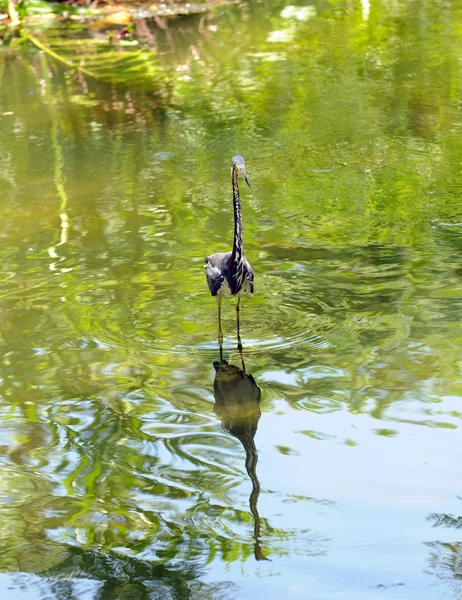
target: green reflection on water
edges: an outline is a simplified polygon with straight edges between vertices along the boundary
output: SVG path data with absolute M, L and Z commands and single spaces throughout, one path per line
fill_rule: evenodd
M 275 525 L 288 506 L 323 506 L 329 515 L 348 493 L 340 484 L 335 497 L 313 497 L 314 478 L 306 477 L 303 494 L 268 488 L 271 466 L 259 465 L 260 501 L 249 506 L 249 495 L 259 488 L 247 478 L 245 449 L 221 427 L 219 410 L 214 409 L 212 362 L 217 359 L 215 305 L 206 288 L 202 262 L 208 253 L 229 250 L 233 239 L 228 167 L 232 154 L 243 153 L 253 187 L 243 200 L 245 251 L 256 273 L 256 297 L 242 301 L 242 332 L 247 364 L 262 390 L 262 421 L 285 410 L 295 415 L 293 428 L 271 431 L 271 443 L 290 469 L 301 456 L 316 456 L 321 474 L 330 466 L 318 448 L 341 444 L 347 470 L 353 451 L 368 443 L 366 431 L 407 453 L 403 431 L 433 430 L 459 427 L 461 386 L 461 280 L 460 73 L 461 16 L 457 5 L 430 2 L 318 3 L 301 12 L 273 3 L 225 7 L 200 24 L 197 18 L 156 34 L 160 65 L 171 79 L 172 96 L 169 102 L 153 93 L 115 87 L 66 72 L 43 55 L 4 47 L 0 52 L 0 227 L 1 454 L 2 570 L 105 581 L 100 597 L 115 598 L 126 592 L 137 597 L 226 597 L 240 592 L 228 577 L 206 582 L 202 575 L 218 565 L 253 561 L 255 551 L 272 559 L 324 556 L 339 546 L 309 507 L 310 520 Z M 232 303 L 223 306 L 226 354 L 237 364 Z M 447 548 L 425 529 L 430 548 Z M 337 429 L 337 414 L 358 424 Z M 454 571 L 430 558 L 440 576 Z M 57 597 L 73 597 L 64 584 Z

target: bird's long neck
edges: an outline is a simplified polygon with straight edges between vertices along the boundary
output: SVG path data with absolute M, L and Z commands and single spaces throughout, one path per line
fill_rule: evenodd
M 242 233 L 242 217 L 241 206 L 238 183 L 238 169 L 233 166 L 232 173 L 233 205 L 234 213 L 234 239 L 231 260 L 232 268 L 235 269 L 242 259 L 243 248 Z

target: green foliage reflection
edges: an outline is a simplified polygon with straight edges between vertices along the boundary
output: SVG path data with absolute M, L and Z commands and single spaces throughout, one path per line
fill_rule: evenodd
M 458 428 L 461 414 L 447 399 L 460 396 L 461 295 L 460 240 L 460 15 L 452 5 L 430 2 L 373 2 L 367 15 L 361 3 L 324 2 L 301 14 L 276 2 L 224 7 L 221 13 L 154 33 L 158 54 L 149 45 L 132 53 L 92 39 L 77 41 L 50 31 L 46 41 L 68 64 L 26 47 L 0 49 L 0 217 L 1 473 L 3 570 L 49 574 L 66 598 L 66 578 L 95 575 L 108 599 L 124 593 L 147 597 L 220 597 L 237 592 L 228 582 L 208 588 L 200 582 L 207 564 L 253 563 L 255 504 L 248 508 L 249 487 L 242 444 L 222 430 L 212 408 L 215 308 L 203 282 L 203 257 L 230 246 L 229 158 L 238 150 L 246 156 L 253 188 L 244 206 L 246 253 L 256 269 L 257 297 L 243 303 L 242 332 L 249 362 L 263 393 L 263 410 L 282 402 L 298 415 L 362 414 L 371 430 L 392 445 L 400 440 L 403 426 Z M 327 535 L 307 530 L 307 524 L 277 529 L 270 512 L 261 514 L 261 545 L 271 558 L 328 553 Z M 339 443 L 336 436 L 311 424 L 293 432 L 275 432 L 272 442 L 288 465 L 298 457 L 292 449 L 296 434 L 315 446 Z M 283 499 L 298 505 L 311 500 L 330 511 L 336 499 L 313 500 L 307 480 L 306 494 Z M 225 330 L 233 332 L 234 310 L 224 308 Z M 344 435 L 345 454 L 359 442 Z M 263 487 L 260 500 L 275 496 Z

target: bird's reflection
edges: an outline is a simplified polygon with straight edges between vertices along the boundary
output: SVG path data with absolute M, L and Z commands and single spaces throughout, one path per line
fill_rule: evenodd
M 238 439 L 244 447 L 245 453 L 245 467 L 252 484 L 252 489 L 249 500 L 250 509 L 254 519 L 254 552 L 256 560 L 268 560 L 264 555 L 260 546 L 260 518 L 257 505 L 260 492 L 260 486 L 256 471 L 258 455 L 254 439 L 261 414 L 260 405 L 261 391 L 251 374 L 246 374 L 243 358 L 241 353 L 242 369 L 223 360 L 214 362 L 215 373 L 214 386 L 214 396 L 215 400 L 214 411 L 221 421 L 224 430 Z

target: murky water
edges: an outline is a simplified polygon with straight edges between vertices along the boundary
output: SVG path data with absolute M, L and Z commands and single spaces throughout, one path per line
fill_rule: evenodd
M 461 5 L 432 1 L 323 3 L 297 8 L 270 2 L 221 7 L 206 18 L 183 19 L 155 36 L 161 67 L 172 81 L 168 102 L 147 91 L 130 92 L 68 74 L 41 53 L 0 48 L 0 339 L 1 347 L 0 516 L 0 594 L 2 598 L 113 599 L 196 598 L 437 599 L 462 597 L 461 475 L 462 338 Z M 232 366 L 217 365 L 216 307 L 205 284 L 203 261 L 207 254 L 230 249 L 232 238 L 230 159 L 236 152 L 245 156 L 252 189 L 242 189 L 245 251 L 255 271 L 256 295 L 242 301 L 241 324 L 247 377 L 239 369 L 233 301 L 223 304 L 224 354 Z

